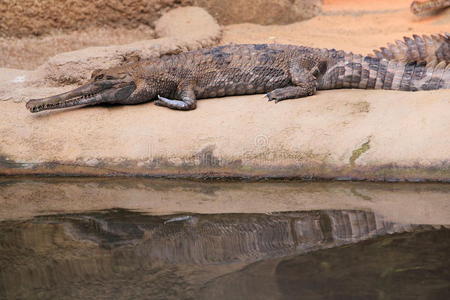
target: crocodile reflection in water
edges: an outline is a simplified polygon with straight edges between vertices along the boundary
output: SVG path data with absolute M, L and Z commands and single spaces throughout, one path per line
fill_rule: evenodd
M 68 215 L 45 219 L 63 223 L 65 231 L 76 240 L 88 240 L 97 244 L 102 248 L 111 249 L 126 247 L 133 247 L 137 256 L 160 259 L 167 262 L 204 264 L 238 262 L 249 262 L 267 258 L 303 253 L 319 249 L 333 247 L 358 241 L 381 235 L 431 228 L 432 226 L 400 224 L 389 222 L 371 212 L 352 210 L 335 210 L 277 213 L 268 215 L 260 214 L 196 215 L 176 218 L 144 215 L 120 210 L 106 213 L 95 213 L 88 215 Z
M 126 299 L 135 298 L 158 299 L 201 299 L 202 290 L 209 282 L 216 287 L 222 281 L 213 281 L 228 274 L 238 273 L 254 264 L 283 259 L 288 256 L 310 252 L 324 248 L 330 248 L 392 233 L 428 230 L 435 228 L 428 225 L 408 225 L 389 222 L 371 212 L 352 210 L 334 210 L 276 213 L 268 215 L 262 214 L 240 214 L 169 216 L 150 216 L 123 210 L 112 210 L 94 213 L 38 217 L 28 221 L 10 221 L 0 222 L 0 298 L 23 299 L 36 298 L 37 293 L 44 299 L 103 298 Z M 203 299 L 231 299 L 228 297 L 206 297 Z M 235 289 L 236 285 L 227 285 L 224 290 Z M 270 280 L 266 279 L 259 283 L 266 285 Z M 212 292 L 209 288 L 204 292 Z

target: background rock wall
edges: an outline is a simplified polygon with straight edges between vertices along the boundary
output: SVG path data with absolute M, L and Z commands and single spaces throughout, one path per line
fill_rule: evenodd
M 43 35 L 55 30 L 61 30 L 70 31 L 102 26 L 129 28 L 135 28 L 142 24 L 150 26 L 165 12 L 174 7 L 194 5 L 206 8 L 220 23 L 225 24 L 248 22 L 263 24 L 282 24 L 311 18 L 320 12 L 322 0 L 230 0 L 226 1 L 220 0 L 96 0 L 89 1 L 85 0 L 70 0 L 66 1 L 52 0 L 6 0 L 0 2 L 0 14 L 2 18 L 0 25 L 0 37 L 11 36 Z
M 0 1 L 0 14 L 2 17 L 2 22 L 0 22 L 0 36 L 16 36 L 39 35 L 47 34 L 53 30 L 58 29 L 70 31 L 84 29 L 90 27 L 106 26 L 136 28 L 139 24 L 150 25 L 162 14 L 169 9 L 184 4 L 190 1 L 182 0 L 143 0 L 139 1 L 131 0 L 69 0 L 65 1 L 53 0 L 42 0 L 38 1 L 30 0 L 7 0 L 5 1 Z

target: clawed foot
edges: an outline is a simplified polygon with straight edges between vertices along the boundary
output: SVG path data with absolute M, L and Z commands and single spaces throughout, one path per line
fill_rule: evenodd
M 291 95 L 291 91 L 289 87 L 288 88 L 284 88 L 276 89 L 266 94 L 266 96 L 268 99 L 268 101 L 273 101 L 276 103 L 291 98 L 295 98 Z
M 269 101 L 275 101 L 275 103 L 288 99 L 305 97 L 313 95 L 315 92 L 316 88 L 314 84 L 312 84 L 308 86 L 290 86 L 276 89 L 266 94 L 267 97 Z
M 191 110 L 196 108 L 196 104 L 195 100 L 186 101 L 178 100 L 174 100 L 166 98 L 163 97 L 158 95 L 158 99 L 154 101 L 154 104 L 160 106 L 167 107 L 172 109 L 183 110 Z
M 269 100 L 267 101 L 275 101 L 273 102 L 277 103 L 285 99 L 281 93 L 280 93 L 275 90 L 273 91 L 268 93 L 263 97 L 265 97 Z
M 158 95 L 158 100 L 156 100 L 155 99 L 154 104 L 158 106 L 162 106 L 167 107 L 171 100 L 167 98 L 161 97 L 163 96 Z

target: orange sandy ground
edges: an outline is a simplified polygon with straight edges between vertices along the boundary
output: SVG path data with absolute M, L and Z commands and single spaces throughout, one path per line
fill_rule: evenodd
M 424 18 L 413 15 L 409 10 L 410 0 L 399 0 L 395 1 L 379 0 L 375 1 L 365 0 L 325 0 L 322 15 L 309 20 L 288 25 L 281 25 L 264 26 L 252 24 L 238 24 L 225 27 L 222 44 L 233 43 L 284 43 L 318 47 L 334 48 L 364 54 L 370 53 L 374 49 L 378 48 L 403 37 L 415 34 L 432 34 L 450 32 L 450 8 L 438 15 Z

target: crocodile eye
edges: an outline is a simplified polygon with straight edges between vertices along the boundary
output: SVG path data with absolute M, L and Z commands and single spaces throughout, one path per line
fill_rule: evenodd
M 95 80 L 99 80 L 103 79 L 104 75 L 105 74 L 99 74 L 101 75 L 97 75 L 95 78 Z

